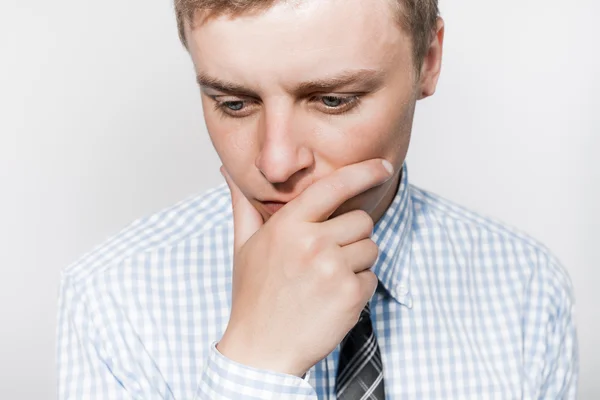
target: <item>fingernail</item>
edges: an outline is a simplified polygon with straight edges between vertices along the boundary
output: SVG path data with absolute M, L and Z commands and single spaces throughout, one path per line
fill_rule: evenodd
M 385 168 L 389 173 L 390 175 L 393 174 L 394 170 L 393 166 L 390 162 L 386 160 L 382 160 L 382 163 Z

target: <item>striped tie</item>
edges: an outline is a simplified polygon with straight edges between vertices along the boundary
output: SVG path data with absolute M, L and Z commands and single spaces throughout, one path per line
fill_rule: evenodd
M 358 322 L 342 341 L 336 381 L 336 388 L 337 398 L 341 400 L 384 400 L 385 396 L 381 355 L 371 323 L 369 305 L 368 303 L 362 311 Z

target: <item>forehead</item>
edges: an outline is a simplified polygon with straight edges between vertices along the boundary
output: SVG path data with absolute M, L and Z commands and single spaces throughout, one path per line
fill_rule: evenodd
M 286 82 L 290 80 L 314 78 L 348 68 L 381 69 L 386 67 L 410 62 L 410 40 L 397 22 L 396 16 L 388 0 L 306 0 L 292 2 L 278 2 L 272 8 L 260 13 L 235 17 L 221 16 L 195 25 L 193 29 L 186 27 L 189 48 L 197 71 L 225 79 L 267 84 L 271 81 Z

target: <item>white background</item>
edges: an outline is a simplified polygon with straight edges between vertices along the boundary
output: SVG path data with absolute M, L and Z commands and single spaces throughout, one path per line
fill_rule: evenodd
M 205 131 L 191 63 L 178 42 L 171 1 L 117 0 L 89 1 L 66 0 L 1 0 L 0 9 L 0 394 L 7 399 L 55 399 L 54 349 L 57 287 L 61 269 L 138 217 L 144 216 L 220 182 L 218 159 Z M 596 26 L 600 3 L 589 0 L 504 0 L 495 2 L 476 0 L 443 0 L 440 5 L 447 24 L 444 68 L 437 95 L 419 104 L 408 163 L 412 182 L 527 231 L 550 247 L 569 269 L 576 291 L 581 352 L 580 399 L 600 399 L 599 271 L 600 263 L 600 116 L 600 63 Z

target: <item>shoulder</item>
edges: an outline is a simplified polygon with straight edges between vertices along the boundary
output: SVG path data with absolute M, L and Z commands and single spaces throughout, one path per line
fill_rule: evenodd
M 205 235 L 227 223 L 231 214 L 230 195 L 225 183 L 204 192 L 189 197 L 157 212 L 134 221 L 119 232 L 83 255 L 77 260 L 62 270 L 62 280 L 68 280 L 71 285 L 79 286 L 99 275 L 101 275 L 118 266 L 128 259 L 133 259 L 147 253 L 174 246 L 184 241 Z
M 566 269 L 558 259 L 545 245 L 521 230 L 503 223 L 495 219 L 479 214 L 440 196 L 411 185 L 411 198 L 413 206 L 413 226 L 415 234 L 428 237 L 432 240 L 448 241 L 458 248 L 456 251 L 477 260 L 482 268 L 503 272 L 519 281 L 525 290 L 533 290 L 534 285 L 548 297 L 560 298 L 573 302 L 573 290 L 571 280 Z

